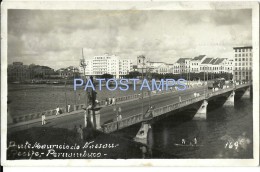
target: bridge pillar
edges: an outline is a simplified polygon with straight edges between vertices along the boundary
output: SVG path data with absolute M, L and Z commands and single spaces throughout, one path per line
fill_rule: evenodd
M 206 100 L 204 100 L 201 105 L 199 109 L 197 111 L 193 119 L 196 120 L 203 120 L 207 119 L 207 109 L 208 101 Z
M 137 142 L 140 142 L 144 144 L 147 144 L 148 132 L 151 127 L 152 126 L 148 123 L 143 122 L 141 126 L 141 127 L 137 133 L 135 138 L 133 139 Z
M 227 99 L 223 105 L 224 106 L 234 106 L 235 98 L 234 100 L 235 96 L 235 91 L 232 91 L 230 95 L 229 95 Z
M 242 97 L 240 98 L 242 99 L 246 98 L 250 98 L 250 87 L 248 87 L 245 91 Z

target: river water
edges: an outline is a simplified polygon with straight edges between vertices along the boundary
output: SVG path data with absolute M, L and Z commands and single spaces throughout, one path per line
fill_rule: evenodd
M 207 120 L 193 120 L 186 116 L 184 112 L 180 112 L 173 114 L 168 117 L 158 121 L 152 124 L 152 129 L 149 131 L 148 146 L 155 150 L 172 155 L 172 158 L 226 158 L 237 158 L 241 159 L 253 157 L 253 130 L 252 99 L 240 99 L 235 101 L 235 107 L 215 107 L 209 111 L 207 115 Z M 133 138 L 140 126 L 138 125 L 117 133 L 119 135 L 123 137 Z M 197 146 L 189 146 L 190 142 L 193 143 L 195 137 L 197 140 Z M 164 158 L 158 155 L 148 155 L 152 158 Z M 186 142 L 184 146 L 180 143 L 183 138 Z

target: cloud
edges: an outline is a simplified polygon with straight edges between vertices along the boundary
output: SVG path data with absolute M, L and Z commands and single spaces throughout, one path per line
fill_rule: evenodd
M 153 61 L 164 61 L 170 63 L 174 62 L 181 57 L 193 57 L 202 54 L 206 54 L 210 56 L 229 57 L 232 55 L 232 47 L 239 45 L 252 45 L 252 31 L 251 10 L 216 10 L 194 11 L 144 11 L 132 10 L 112 11 L 88 10 L 8 10 L 8 62 L 21 61 L 28 64 L 33 63 L 46 65 L 56 69 L 72 65 L 79 65 L 82 48 L 84 48 L 84 56 L 87 58 L 97 55 L 101 55 L 105 53 L 116 54 L 124 58 L 131 58 L 135 64 L 137 55 L 143 54 Z

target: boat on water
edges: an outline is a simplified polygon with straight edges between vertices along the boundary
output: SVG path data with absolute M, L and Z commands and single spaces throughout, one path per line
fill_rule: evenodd
M 192 144 L 175 144 L 177 143 L 173 144 L 176 146 L 183 147 L 200 147 L 204 145 L 200 145 L 196 144 L 198 145 Z

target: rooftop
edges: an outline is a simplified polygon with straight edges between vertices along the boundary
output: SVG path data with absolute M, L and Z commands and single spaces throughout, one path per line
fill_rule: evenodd
M 252 46 L 245 46 L 243 47 L 233 47 L 233 49 L 246 49 L 251 48 L 252 50 Z
M 193 60 L 201 60 L 207 55 L 200 55 L 198 56 L 193 58 Z
M 216 63 L 215 61 L 214 65 L 217 65 L 223 62 L 226 58 L 217 58 Z
M 218 59 L 213 59 L 210 63 L 210 64 L 214 64 L 217 60 Z
M 204 64 L 210 64 L 210 62 L 214 59 L 212 58 L 207 58 L 201 63 Z
M 185 60 L 190 60 L 192 58 L 179 58 L 177 62 L 175 63 L 185 63 Z

